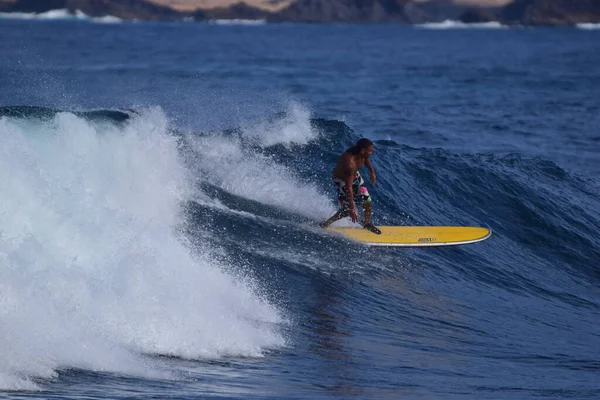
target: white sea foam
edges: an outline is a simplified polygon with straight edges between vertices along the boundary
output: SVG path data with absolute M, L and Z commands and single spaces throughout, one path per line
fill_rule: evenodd
M 0 13 L 0 18 L 9 19 L 45 20 L 80 20 L 101 23 L 119 23 L 123 21 L 122 19 L 113 16 L 91 17 L 87 15 L 79 10 L 77 10 L 73 13 L 66 9 L 58 9 L 40 13 L 23 13 L 19 12 L 9 13 Z
M 194 195 L 189 182 L 189 172 L 182 164 L 174 138 L 167 133 L 167 120 L 159 110 L 150 110 L 121 127 L 105 124 L 93 124 L 69 113 L 63 113 L 46 122 L 0 118 L 0 125 L 0 280 L 0 390 L 36 389 L 32 378 L 53 377 L 59 368 L 79 368 L 147 376 L 161 374 L 141 354 L 166 354 L 189 358 L 218 357 L 225 355 L 260 356 L 264 349 L 285 345 L 285 341 L 276 328 L 283 320 L 280 312 L 264 300 L 252 278 L 231 275 L 231 266 L 219 256 L 219 249 L 190 250 L 178 232 L 181 202 Z
M 217 134 L 188 138 L 199 156 L 194 164 L 197 169 L 197 175 L 233 194 L 255 201 L 273 206 L 309 217 L 318 219 L 331 215 L 334 211 L 330 194 L 321 192 L 316 184 L 302 182 L 293 171 L 259 152 L 246 151 L 239 138 Z M 293 103 L 289 107 L 285 117 L 277 120 L 252 123 L 242 129 L 242 136 L 247 139 L 251 139 L 254 144 L 265 147 L 277 144 L 290 148 L 295 145 L 304 145 L 318 138 L 318 134 L 310 125 L 310 111 L 298 104 Z
M 244 127 L 242 131 L 244 136 L 253 138 L 263 146 L 269 146 L 277 144 L 281 144 L 287 147 L 294 145 L 304 145 L 317 138 L 318 134 L 312 127 L 310 122 L 311 112 L 300 104 L 293 102 L 289 104 L 284 118 L 279 119 L 275 121 L 261 121 L 257 123 L 251 123 Z
M 491 29 L 508 28 L 505 26 L 498 22 L 472 23 L 465 23 L 460 21 L 447 20 L 437 23 L 428 23 L 415 25 L 420 28 L 431 29 Z
M 577 28 L 585 30 L 599 30 L 600 28 L 600 23 L 581 23 L 576 25 Z

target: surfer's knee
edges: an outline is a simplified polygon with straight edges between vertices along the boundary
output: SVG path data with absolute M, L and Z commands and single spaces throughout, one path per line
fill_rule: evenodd
M 343 208 L 345 209 L 340 210 L 338 215 L 339 215 L 340 218 L 344 218 L 349 216 L 350 214 L 350 210 L 347 208 Z
M 365 208 L 371 205 L 372 199 L 366 187 L 362 186 L 361 186 L 359 190 L 359 194 L 358 198 Z

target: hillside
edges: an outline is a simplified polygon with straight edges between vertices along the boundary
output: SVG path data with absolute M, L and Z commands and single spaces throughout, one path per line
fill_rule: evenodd
M 583 22 L 600 22 L 600 0 L 397 0 L 247 0 L 243 3 L 235 3 L 235 0 L 0 0 L 0 12 L 17 12 L 38 13 L 56 9 L 79 10 L 93 17 L 110 15 L 124 19 L 153 20 L 177 20 L 191 17 L 198 21 L 216 19 L 262 19 L 273 22 L 302 22 L 325 23 L 338 22 L 361 23 L 393 22 L 398 23 L 417 23 L 441 21 L 448 19 L 460 19 L 467 23 L 474 22 L 497 21 L 507 24 L 532 25 L 571 25 Z
M 190 11 L 198 9 L 225 8 L 241 1 L 239 0 L 150 0 L 157 4 L 170 7 L 179 10 L 186 11 Z M 276 11 L 286 7 L 296 0 L 243 0 L 244 3 L 253 7 L 271 11 Z M 453 2 L 459 5 L 483 7 L 501 7 L 515 0 L 453 0 Z M 432 0 L 412 0 L 416 3 L 421 3 L 430 1 Z
M 600 23 L 600 0 L 517 0 L 503 9 L 499 17 L 500 19 L 509 23 L 516 23 L 524 25 L 541 25 L 548 26 L 571 25 L 578 23 L 585 22 Z

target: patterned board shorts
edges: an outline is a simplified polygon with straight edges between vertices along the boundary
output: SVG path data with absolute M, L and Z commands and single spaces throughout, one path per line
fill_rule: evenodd
M 352 190 L 355 196 L 354 199 L 355 204 L 369 203 L 372 201 L 369 193 L 367 189 L 364 185 L 365 183 L 359 172 L 357 172 L 355 178 L 353 182 Z M 341 208 L 345 209 L 349 208 L 346 190 L 345 189 L 345 181 L 334 176 L 333 179 L 333 184 L 337 192 L 338 196 L 338 201 Z

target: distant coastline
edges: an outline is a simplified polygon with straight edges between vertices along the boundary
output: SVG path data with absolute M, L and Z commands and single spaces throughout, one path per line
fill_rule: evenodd
M 452 23 L 444 21 L 454 21 L 456 26 L 471 25 L 485 27 L 510 26 L 575 26 L 593 30 L 600 22 L 600 0 L 516 0 L 502 7 L 489 7 L 466 5 L 447 0 L 431 0 L 425 3 L 411 0 L 297 0 L 278 10 L 270 10 L 242 3 L 216 8 L 200 8 L 185 11 L 145 0 L 0 0 L 0 12 L 5 16 L 40 16 L 56 14 L 58 10 L 66 16 L 99 19 L 104 18 L 108 21 L 140 20 L 145 21 L 219 21 L 223 23 L 240 21 L 274 22 L 335 23 L 398 23 L 419 25 Z

